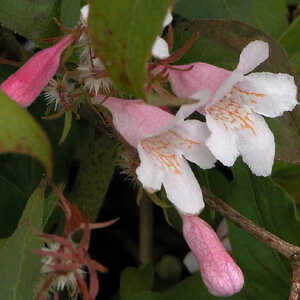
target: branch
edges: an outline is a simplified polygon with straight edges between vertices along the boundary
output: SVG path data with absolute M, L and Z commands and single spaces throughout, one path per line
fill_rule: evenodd
M 275 250 L 280 253 L 284 256 L 291 261 L 300 262 L 300 248 L 281 239 L 275 235 L 257 225 L 250 220 L 243 216 L 237 211 L 231 207 L 225 202 L 217 197 L 209 191 L 207 189 L 203 189 L 204 199 L 209 206 L 213 208 L 226 217 L 238 226 L 246 231 L 269 247 Z M 295 260 L 295 254 L 298 257 Z M 294 300 L 299 298 L 290 298 Z M 300 274 L 298 274 L 299 279 L 300 281 Z
M 290 293 L 289 300 L 300 300 L 300 253 L 297 253 L 291 257 L 292 273 L 292 282 L 291 289 Z

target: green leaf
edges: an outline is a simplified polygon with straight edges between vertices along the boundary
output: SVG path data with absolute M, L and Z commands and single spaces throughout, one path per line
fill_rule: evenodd
M 204 20 L 200 21 L 186 22 L 175 28 L 174 39 L 178 47 L 184 45 L 187 41 L 195 32 L 199 32 L 199 37 L 181 60 L 176 64 L 188 63 L 200 61 L 212 64 L 227 69 L 232 70 L 237 66 L 240 52 L 250 41 L 257 40 L 263 40 L 269 43 L 270 49 L 270 56 L 268 60 L 257 68 L 256 71 L 261 71 L 277 73 L 288 73 L 293 75 L 293 71 L 286 54 L 284 50 L 279 43 L 261 31 L 246 24 L 234 21 L 212 20 Z M 298 105 L 292 112 L 286 112 L 282 117 L 270 119 L 265 118 L 275 136 L 276 146 L 276 159 L 282 160 L 293 163 L 300 163 L 300 109 Z
M 52 176 L 52 153 L 49 141 L 46 135 L 29 113 L 9 98 L 0 90 L 0 102 L 1 106 L 0 115 L 0 125 L 1 129 L 0 134 L 0 153 L 16 153 L 29 155 L 36 159 L 44 166 L 49 178 Z
M 32 1 L 24 0 L 0 0 L 0 22 L 6 27 L 33 41 L 39 45 L 44 45 L 43 40 L 50 37 L 59 35 L 59 30 L 53 19 L 54 17 L 58 17 L 58 0 L 36 0 Z
M 131 298 L 131 300 L 175 300 L 173 299 L 180 300 L 197 300 L 201 299 L 210 300 L 216 300 L 221 298 L 210 295 L 202 281 L 200 274 L 196 273 L 195 275 L 191 276 L 173 287 L 161 293 L 148 292 L 144 292 L 137 295 Z M 249 299 L 245 297 L 243 292 L 234 296 L 225 298 L 231 300 L 244 300 Z
M 95 220 L 100 209 L 104 201 L 106 192 L 112 177 L 115 167 L 115 161 L 117 154 L 117 146 L 115 141 L 110 138 L 107 134 L 103 133 L 101 135 L 90 132 L 89 140 L 87 142 L 87 149 L 81 149 L 82 151 L 78 155 L 80 159 L 79 164 L 80 164 L 74 187 L 69 199 L 77 205 L 83 212 L 88 214 L 91 219 Z
M 300 177 L 300 166 L 298 165 L 290 164 L 285 162 L 277 161 L 273 168 L 272 175 L 272 179 L 286 190 L 294 200 L 294 202 L 300 204 L 300 191 L 299 187 Z
M 300 50 L 299 40 L 300 30 L 300 17 L 297 17 L 293 22 L 287 29 L 280 37 L 279 40 L 280 44 L 284 47 L 290 57 L 291 56 Z
M 0 210 L 0 237 L 7 237 L 12 234 L 15 229 L 22 214 L 24 208 L 28 199 L 41 180 L 43 169 L 37 161 L 28 156 L 12 154 L 0 155 L 0 189 L 1 193 Z
M 60 19 L 63 25 L 69 28 L 73 28 L 74 27 L 78 24 L 80 13 L 81 4 L 81 0 L 61 0 L 60 17 Z
M 120 296 L 121 300 L 131 300 L 134 295 L 143 291 L 151 290 L 153 283 L 154 269 L 152 265 L 147 265 L 139 268 L 129 267 L 124 270 L 121 275 L 120 292 Z
M 16 230 L 11 237 L 5 240 L 5 244 L 0 249 L 0 266 L 2 274 L 6 275 L 1 277 L 0 286 L 0 293 L 2 298 L 6 300 L 14 300 L 33 299 L 34 295 L 35 287 L 40 277 L 40 259 L 32 254 L 31 250 L 35 248 L 41 248 L 43 243 L 36 233 L 42 231 L 43 218 L 44 198 L 45 182 L 43 182 L 35 191 L 29 199 L 20 221 Z
M 269 178 L 255 177 L 250 171 L 240 160 L 235 165 L 233 169 L 234 179 L 232 186 L 232 191 L 225 198 L 231 206 L 260 226 L 266 229 L 285 240 L 295 244 L 299 244 L 300 240 L 299 234 L 300 224 L 296 217 L 295 208 L 292 200 L 286 192 Z M 290 268 L 287 260 L 236 226 L 229 222 L 229 227 L 230 239 L 233 250 L 233 254 L 245 274 L 247 291 L 248 297 L 254 297 L 258 295 L 278 300 L 288 298 L 290 282 Z M 257 281 L 264 282 L 263 286 L 257 286 Z
M 244 0 L 242 1 L 236 0 L 180 0 L 176 2 L 174 11 L 179 14 L 189 19 L 219 19 L 234 20 L 243 22 L 256 27 L 270 34 L 276 38 L 287 28 L 287 9 L 285 0 Z
M 101 59 L 105 65 L 111 78 L 118 89 L 122 91 L 140 98 L 144 98 L 144 88 L 146 80 L 146 63 L 150 56 L 153 43 L 157 35 L 161 35 L 162 24 L 171 0 L 142 0 L 129 0 L 125 1 L 115 0 L 92 0 L 89 22 L 89 26 L 92 43 L 96 53 Z
M 295 73 L 299 78 L 300 74 L 300 51 L 292 55 L 292 57 L 290 58 L 290 62 L 292 65 Z

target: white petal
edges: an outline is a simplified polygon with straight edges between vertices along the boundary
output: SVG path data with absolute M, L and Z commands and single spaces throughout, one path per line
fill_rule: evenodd
M 179 161 L 181 166 L 180 169 L 180 173 L 169 172 L 165 172 L 165 175 L 163 179 L 163 184 L 165 188 L 168 199 L 173 203 L 181 214 L 193 215 L 197 215 L 203 210 L 204 206 L 203 198 L 201 190 L 199 184 L 194 175 L 190 167 L 186 161 L 181 157 Z
M 166 41 L 165 40 L 158 36 L 157 36 L 152 48 L 152 55 L 156 58 L 160 59 L 164 59 L 170 56 L 169 51 L 168 45 Z
M 273 133 L 271 131 L 265 121 L 260 115 L 254 114 L 253 118 L 254 122 L 253 127 L 255 131 L 255 135 L 249 130 L 241 130 L 237 131 L 238 138 L 237 142 L 238 148 L 242 156 L 244 162 L 249 166 L 253 173 L 259 176 L 267 176 L 271 174 L 273 164 L 274 160 L 275 150 L 275 145 Z
M 80 11 L 80 19 L 81 23 L 85 26 L 87 26 L 87 24 L 89 13 L 89 5 L 86 5 L 82 7 Z
M 172 22 L 173 18 L 172 14 L 169 8 L 167 12 L 167 13 L 163 22 L 163 27 L 166 27 L 167 26 Z
M 209 131 L 205 123 L 195 120 L 188 120 L 178 124 L 174 130 L 176 130 L 176 133 L 184 137 L 187 143 L 182 143 L 179 145 L 182 151 L 185 158 L 190 161 L 197 164 L 200 167 L 204 169 L 208 169 L 215 166 L 216 158 L 212 154 L 205 144 L 205 142 L 209 136 Z M 188 143 L 188 141 L 194 141 L 194 143 Z
M 200 267 L 192 251 L 188 252 L 183 261 L 183 263 L 191 274 L 192 274 L 199 271 L 200 269 Z
M 292 75 L 279 73 L 278 74 L 263 72 L 260 73 L 252 73 L 244 77 L 242 81 L 236 84 L 236 87 L 240 89 L 244 100 L 255 112 L 270 117 L 276 117 L 282 115 L 285 111 L 289 111 L 293 110 L 297 103 L 297 88 Z
M 206 144 L 214 156 L 226 166 L 232 166 L 239 155 L 239 152 L 237 146 L 237 137 L 234 131 L 233 132 L 230 128 L 226 128 L 226 124 L 222 124 L 224 122 L 213 119 L 208 113 L 206 116 L 206 122 L 211 134 L 207 140 Z
M 246 74 L 250 72 L 263 62 L 269 57 L 269 44 L 260 40 L 256 40 L 248 44 L 242 51 L 240 55 L 240 58 L 239 63 L 236 69 L 238 71 L 244 74 Z
M 137 151 L 138 149 L 139 157 L 141 162 L 139 167 L 136 169 L 136 173 L 139 180 L 142 183 L 144 188 L 150 192 L 154 192 L 160 190 L 161 188 L 162 180 L 164 175 L 162 171 L 155 163 L 151 157 L 145 152 L 141 146 L 141 144 L 138 144 Z
M 243 74 L 237 71 L 233 71 L 229 77 L 225 80 L 215 94 L 213 99 L 211 104 L 210 102 L 209 104 L 210 106 L 216 103 L 230 92 L 235 84 L 243 79 Z

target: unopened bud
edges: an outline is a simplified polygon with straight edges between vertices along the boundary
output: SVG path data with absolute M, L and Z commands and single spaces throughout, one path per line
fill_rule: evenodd
M 207 287 L 210 293 L 216 296 L 230 296 L 238 292 L 242 289 L 244 282 L 243 274 L 241 270 L 224 248 L 213 229 L 205 222 L 196 216 L 182 216 L 183 224 L 183 232 L 185 240 L 194 254 L 198 262 L 203 281 Z
M 12 99 L 23 107 L 27 107 L 34 101 L 50 80 L 55 74 L 59 66 L 60 61 L 60 57 L 64 49 L 73 41 L 73 35 L 68 35 L 58 43 L 51 47 L 38 52 L 24 65 L 1 84 L 0 89 L 8 95 Z

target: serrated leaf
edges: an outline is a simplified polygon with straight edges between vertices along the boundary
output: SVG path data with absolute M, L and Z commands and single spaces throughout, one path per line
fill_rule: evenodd
M 132 300 L 133 296 L 143 291 L 151 290 L 153 284 L 154 268 L 152 265 L 146 265 L 139 268 L 129 267 L 124 270 L 121 275 L 120 292 L 120 296 L 121 300 Z
M 50 37 L 59 35 L 59 30 L 53 19 L 54 17 L 58 17 L 58 0 L 37 0 L 33 1 L 23 0 L 0 0 L 0 23 L 6 27 L 33 41 L 39 45 L 45 45 L 43 40 Z
M 0 103 L 1 107 L 0 114 L 0 125 L 1 129 L 0 134 L 0 153 L 16 153 L 29 155 L 36 159 L 44 166 L 49 178 L 52 178 L 52 153 L 50 144 L 48 138 L 40 127 L 27 111 L 10 99 L 7 95 L 0 91 Z
M 33 299 L 35 288 L 40 276 L 40 261 L 39 257 L 35 256 L 31 253 L 32 249 L 41 247 L 43 243 L 36 233 L 42 231 L 43 217 L 44 199 L 45 181 L 34 191 L 28 202 L 20 220 L 17 228 L 11 237 L 5 240 L 5 244 L 0 249 L 0 267 L 3 275 L 0 282 L 0 294 L 3 299 L 8 300 L 16 300 Z
M 258 67 L 255 71 L 260 71 L 278 73 L 288 73 L 293 75 L 293 71 L 285 52 L 278 42 L 271 38 L 263 32 L 248 25 L 239 22 L 219 20 L 204 20 L 200 21 L 187 22 L 180 25 L 175 28 L 175 40 L 178 47 L 184 45 L 187 41 L 195 32 L 199 32 L 199 37 L 184 56 L 177 64 L 196 62 L 200 61 L 212 64 L 232 71 L 237 66 L 240 52 L 250 41 L 257 40 L 262 40 L 268 42 L 270 47 L 270 55 L 269 59 Z M 286 112 L 282 117 L 274 118 L 265 118 L 274 134 L 276 143 L 276 159 L 282 160 L 293 163 L 300 163 L 300 109 L 298 106 L 291 112 Z
M 162 24 L 168 8 L 171 4 L 171 0 L 129 0 L 125 1 L 113 0 L 93 0 L 91 3 L 91 8 L 89 20 L 89 26 L 93 47 L 96 53 L 101 59 L 105 65 L 111 78 L 116 86 L 120 91 L 125 92 L 138 98 L 144 98 L 144 89 L 146 78 L 146 63 L 150 56 L 153 43 L 157 35 L 160 35 L 162 30 Z
M 256 27 L 270 34 L 274 37 L 278 37 L 287 27 L 287 9 L 285 0 L 245 0 L 241 1 L 231 0 L 206 0 L 202 1 L 196 0 L 180 0 L 176 2 L 175 12 L 189 19 L 219 19 L 234 20 L 243 22 Z

